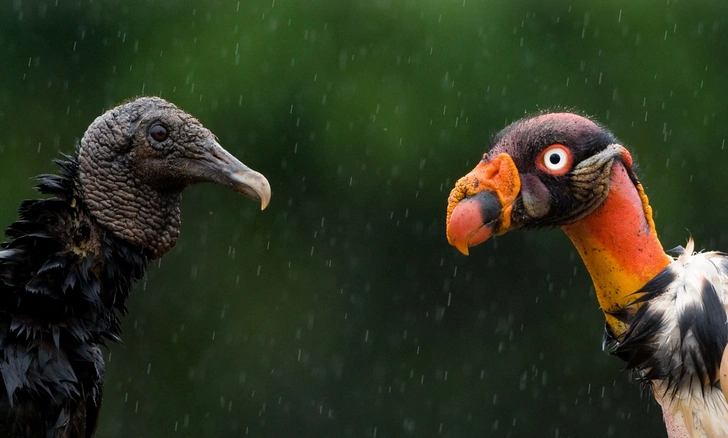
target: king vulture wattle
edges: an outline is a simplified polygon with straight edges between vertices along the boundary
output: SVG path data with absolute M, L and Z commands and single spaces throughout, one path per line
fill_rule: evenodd
M 728 304 L 728 255 L 720 252 L 694 253 L 692 238 L 687 245 L 673 250 L 677 258 L 667 255 L 658 239 L 648 199 L 634 171 L 630 154 L 608 130 L 588 118 L 568 113 L 548 113 L 514 122 L 495 136 L 488 151 L 474 169 L 458 180 L 448 199 L 447 220 L 447 241 L 464 254 L 490 237 L 520 228 L 561 227 L 575 246 L 592 278 L 599 303 L 605 317 L 605 340 L 613 353 L 625 361 L 641 380 L 649 384 L 657 401 L 661 406 L 669 438 L 715 438 L 728 436 L 728 331 L 726 311 Z

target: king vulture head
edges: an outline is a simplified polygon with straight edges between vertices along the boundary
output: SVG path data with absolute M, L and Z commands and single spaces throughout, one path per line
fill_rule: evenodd
M 619 145 L 611 133 L 587 118 L 569 112 L 543 115 L 515 122 L 503 130 L 493 139 L 492 146 L 475 168 L 457 182 L 448 199 L 448 217 L 447 234 L 449 242 L 467 256 L 470 247 L 481 243 L 493 235 L 499 235 L 513 229 L 569 225 L 588 215 L 605 200 L 609 191 L 610 174 L 615 161 L 618 170 L 625 173 L 636 184 L 636 179 L 632 170 L 632 160 L 626 149 Z
M 520 120 L 506 127 L 493 138 L 489 150 L 471 171 L 457 181 L 448 198 L 447 217 L 447 238 L 463 255 L 492 236 L 521 228 L 561 227 L 574 244 L 592 277 L 598 300 L 606 319 L 605 339 L 612 345 L 612 352 L 626 361 L 637 377 L 650 385 L 661 406 L 670 438 L 728 436 L 728 380 L 721 387 L 721 374 L 728 376 L 728 353 L 720 366 L 728 339 L 726 308 L 728 301 L 728 256 L 717 252 L 693 253 L 693 243 L 677 248 L 676 259 L 667 255 L 658 239 L 648 199 L 634 171 L 631 154 L 607 129 L 586 117 L 569 113 L 547 113 Z

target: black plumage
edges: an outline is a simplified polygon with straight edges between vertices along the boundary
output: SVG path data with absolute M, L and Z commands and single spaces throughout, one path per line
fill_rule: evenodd
M 127 313 L 125 303 L 135 282 L 144 276 L 148 262 L 171 249 L 179 232 L 179 195 L 185 187 L 196 182 L 209 181 L 228 186 L 267 205 L 271 189 L 263 176 L 247 168 L 218 145 L 213 135 L 187 114 L 160 98 L 141 98 L 116 107 L 100 117 L 89 127 L 78 152 L 87 165 L 85 175 L 78 157 L 67 156 L 55 162 L 61 167 L 59 175 L 39 175 L 37 189 L 48 198 L 22 201 L 19 218 L 6 229 L 7 241 L 0 252 L 0 372 L 4 386 L 0 394 L 0 437 L 91 437 L 96 431 L 104 381 L 104 361 L 101 348 L 107 340 L 119 342 L 121 333 L 120 317 Z
M 719 293 L 715 288 L 708 275 L 699 279 L 696 286 L 691 278 L 685 279 L 679 263 L 668 266 L 636 293 L 632 303 L 619 311 L 611 313 L 626 323 L 628 328 L 621 338 L 616 337 L 608 328 L 605 337 L 611 346 L 609 351 L 627 362 L 627 368 L 633 370 L 637 378 L 645 382 L 666 381 L 664 391 L 673 396 L 679 391 L 694 387 L 701 388 L 717 384 L 721 357 L 728 342 L 727 316 Z M 705 255 L 711 259 L 706 266 L 715 270 L 713 274 L 719 277 L 728 273 L 728 262 L 724 253 L 713 252 Z M 675 343 L 664 342 L 667 322 L 674 322 Z M 665 303 L 673 303 L 682 298 L 685 302 L 677 312 Z M 691 257 L 680 247 L 681 258 Z

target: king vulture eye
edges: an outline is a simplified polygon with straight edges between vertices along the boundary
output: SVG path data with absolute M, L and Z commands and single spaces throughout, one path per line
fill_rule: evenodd
M 539 156 L 537 166 L 548 173 L 558 176 L 566 173 L 570 170 L 572 159 L 571 152 L 564 146 L 560 144 L 554 144 L 545 149 Z

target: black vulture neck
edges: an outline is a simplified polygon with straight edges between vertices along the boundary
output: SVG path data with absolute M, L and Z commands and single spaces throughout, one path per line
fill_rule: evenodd
M 65 162 L 57 161 L 62 167 L 61 175 L 40 175 L 38 191 L 54 196 L 46 199 L 26 200 L 20 206 L 20 219 L 8 227 L 6 234 L 11 240 L 3 245 L 5 250 L 0 253 L 0 286 L 3 315 L 11 320 L 10 330 L 19 337 L 34 338 L 36 333 L 53 333 L 55 343 L 90 341 L 102 343 L 102 338 L 117 340 L 120 334 L 119 315 L 126 313 L 125 303 L 134 281 L 140 279 L 144 274 L 151 255 L 148 250 L 119 238 L 100 226 L 81 200 L 78 188 L 78 160 L 69 156 Z
M 180 205 L 182 187 L 176 187 L 163 191 L 153 188 L 138 175 L 136 161 L 140 159 L 130 147 L 140 133 L 129 132 L 116 126 L 131 126 L 138 122 L 134 113 L 117 108 L 94 120 L 81 141 L 78 157 L 78 186 L 80 200 L 97 221 L 117 237 L 131 243 L 148 249 L 154 258 L 160 257 L 173 248 L 179 236 L 180 224 Z
M 120 334 L 120 316 L 126 313 L 125 303 L 134 282 L 143 277 L 151 255 L 149 251 L 115 236 L 100 225 L 80 200 L 78 188 L 78 161 L 68 156 L 66 161 L 56 161 L 62 168 L 60 175 L 40 175 L 38 191 L 52 196 L 45 199 L 26 200 L 20 206 L 19 219 L 5 230 L 10 241 L 3 243 L 0 256 L 0 370 L 5 390 L 0 395 L 0 436 L 10 436 L 91 436 L 95 427 L 100 401 L 105 366 L 100 346 L 106 339 L 118 341 Z M 85 420 L 80 421 L 72 415 L 84 415 Z
M 79 188 L 81 201 L 96 220 L 118 238 L 148 249 L 154 258 L 159 258 L 173 248 L 177 241 L 180 231 L 180 209 L 181 191 L 158 192 L 139 180 L 132 171 L 127 157 L 120 156 L 114 161 L 106 163 L 91 159 L 82 151 L 79 155 Z

